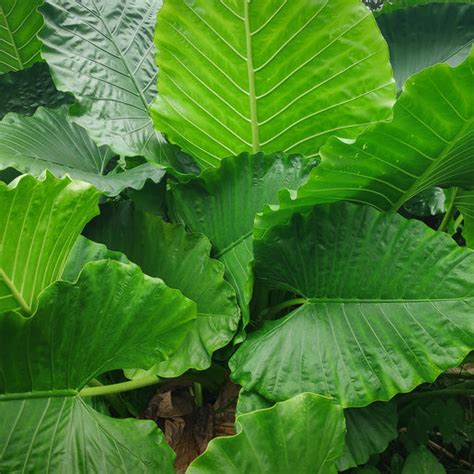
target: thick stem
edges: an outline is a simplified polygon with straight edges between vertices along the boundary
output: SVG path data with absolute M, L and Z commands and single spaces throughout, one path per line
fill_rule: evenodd
M 124 418 L 130 416 L 129 410 L 121 399 L 115 394 L 109 394 L 104 396 L 104 397 L 120 416 Z M 105 387 L 102 383 L 96 379 L 93 379 L 88 382 L 89 387 Z
M 455 200 L 457 195 L 459 191 L 459 188 L 453 188 L 453 190 L 450 202 L 446 212 L 440 225 L 438 228 L 438 231 L 445 232 L 451 219 L 452 218 L 455 211 Z
M 304 298 L 297 298 L 288 300 L 268 308 L 260 314 L 259 320 L 264 319 L 273 319 L 273 317 L 285 309 L 292 306 L 301 305 L 308 301 Z
M 147 376 L 139 379 L 115 384 L 90 387 L 83 388 L 79 393 L 79 396 L 83 397 L 94 396 L 105 396 L 118 393 L 134 390 L 148 386 L 156 384 L 159 382 L 159 378 L 155 376 Z

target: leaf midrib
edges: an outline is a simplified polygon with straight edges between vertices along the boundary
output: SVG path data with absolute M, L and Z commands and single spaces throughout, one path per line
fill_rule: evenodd
M 255 72 L 253 62 L 252 42 L 249 19 L 249 4 L 251 0 L 244 0 L 244 20 L 246 44 L 246 61 L 249 85 L 249 100 L 251 124 L 252 144 L 252 152 L 255 153 L 260 150 L 259 135 L 259 129 L 257 113 L 257 101 L 255 89 Z
M 13 282 L 6 274 L 4 270 L 0 266 L 0 278 L 5 284 L 9 290 L 11 294 L 15 300 L 19 305 L 23 311 L 30 315 L 32 314 L 32 310 L 16 287 Z
M 19 67 L 18 69 L 22 69 L 23 67 L 24 66 L 19 54 L 19 51 L 14 40 L 12 32 L 9 24 L 7 15 L 5 14 L 3 6 L 0 3 L 0 14 L 3 16 L 5 25 L 9 35 L 11 41 L 11 45 L 13 46 Z

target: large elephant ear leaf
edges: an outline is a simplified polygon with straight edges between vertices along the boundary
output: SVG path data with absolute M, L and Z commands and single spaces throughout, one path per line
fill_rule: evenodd
M 432 381 L 445 369 L 456 366 L 474 347 L 474 278 L 473 274 L 474 252 L 460 247 L 448 236 L 434 231 L 418 221 L 409 221 L 396 214 L 382 214 L 370 207 L 344 203 L 318 206 L 306 217 L 296 214 L 288 226 L 278 226 L 269 230 L 264 239 L 255 241 L 257 276 L 271 287 L 288 290 L 301 296 L 296 302 L 303 304 L 281 319 L 266 323 L 263 328 L 249 335 L 230 361 L 233 376 L 246 390 L 255 391 L 272 400 L 283 400 L 303 391 L 310 391 L 334 397 L 345 407 L 361 407 L 377 400 L 388 400 L 398 393 L 410 391 L 422 382 Z
M 170 287 L 179 289 L 184 295 L 196 303 L 198 312 L 196 325 L 188 335 L 178 351 L 168 359 L 154 366 L 150 371 L 164 377 L 175 377 L 192 368 L 199 370 L 207 369 L 211 364 L 212 353 L 229 343 L 237 328 L 240 317 L 240 313 L 233 288 L 224 279 L 224 266 L 219 262 L 210 258 L 211 245 L 208 239 L 201 234 L 187 234 L 183 225 L 165 223 L 160 217 L 136 210 L 131 202 L 103 206 L 100 216 L 90 223 L 86 234 L 95 240 L 106 244 L 109 249 L 122 251 L 148 275 L 161 278 Z
M 23 172 L 39 176 L 47 169 L 59 178 L 68 173 L 70 177 L 92 183 L 96 188 L 110 196 L 116 196 L 127 187 L 141 189 L 148 178 L 158 183 L 166 172 L 154 163 L 145 163 L 123 172 L 115 169 L 109 172 L 109 168 L 113 168 L 112 161 L 114 155 L 107 146 L 97 146 L 82 127 L 72 122 L 68 115 L 67 106 L 55 109 L 39 108 L 32 117 L 9 113 L 0 123 L 0 169 L 11 167 Z
M 378 402 L 362 408 L 352 408 L 344 410 L 346 429 L 344 448 L 341 456 L 337 462 L 338 471 L 343 471 L 366 463 L 372 455 L 384 452 L 390 442 L 398 436 L 397 428 L 398 418 L 395 403 L 391 402 L 386 403 Z M 255 392 L 249 392 L 241 390 L 237 401 L 236 416 L 270 407 L 275 404 Z
M 262 209 L 265 204 L 277 202 L 277 192 L 282 188 L 297 189 L 306 179 L 315 162 L 299 156 L 288 157 L 281 154 L 269 155 L 259 154 L 255 155 L 243 154 L 239 156 L 224 159 L 219 168 L 206 170 L 201 178 L 182 184 L 175 185 L 172 189 L 172 203 L 177 218 L 186 224 L 191 231 L 205 234 L 213 244 L 216 258 L 223 262 L 226 268 L 226 277 L 236 291 L 243 316 L 243 326 L 249 322 L 249 311 L 248 306 L 252 295 L 253 277 L 251 265 L 253 260 L 252 233 L 255 214 Z
M 377 22 L 380 29 L 389 46 L 390 58 L 398 88 L 401 89 L 408 77 L 432 65 L 445 62 L 456 67 L 468 54 L 474 39 L 474 4 L 453 2 L 423 5 L 415 5 L 416 1 L 414 4 L 393 12 L 383 10 L 377 17 Z
M 41 28 L 43 24 L 41 15 L 37 12 L 37 8 L 42 2 L 42 0 L 31 0 L 27 1 L 9 0 L 2 0 L 0 3 L 0 74 L 12 71 L 16 71 L 28 68 L 37 61 L 41 61 L 40 50 L 41 44 L 37 37 L 37 33 Z
M 461 191 L 456 197 L 455 204 L 456 206 L 462 214 L 464 219 L 464 225 L 462 234 L 465 239 L 468 246 L 474 249 L 474 191 Z
M 14 312 L 0 314 L 0 371 L 3 375 L 0 384 L 0 437 L 3 441 L 0 451 L 0 471 L 5 472 L 37 472 L 41 470 L 62 472 L 65 465 L 70 472 L 103 472 L 105 467 L 130 472 L 172 472 L 173 454 L 154 423 L 131 420 L 114 420 L 98 413 L 81 398 L 81 389 L 93 378 L 109 370 L 138 366 L 145 368 L 170 356 L 179 346 L 190 329 L 196 315 L 195 305 L 178 291 L 168 288 L 162 281 L 144 275 L 137 266 L 113 261 L 99 261 L 87 264 L 75 283 L 57 282 L 41 293 L 36 315 L 27 319 Z
M 30 176 L 22 176 L 9 185 L 0 182 L 0 312 L 11 310 L 19 310 L 26 314 L 31 314 L 34 310 L 39 293 L 50 284 L 61 276 L 70 251 L 85 224 L 98 212 L 98 204 L 99 194 L 92 186 L 82 182 L 71 181 L 69 178 L 57 179 L 48 172 L 42 179 L 37 180 Z
M 270 226 L 285 221 L 296 210 L 317 204 L 345 200 L 369 204 L 382 210 L 397 210 L 413 196 L 434 186 L 446 187 L 457 186 L 472 189 L 474 181 L 474 161 L 471 154 L 474 137 L 474 97 L 472 90 L 474 75 L 474 49 L 465 61 L 454 69 L 446 64 L 436 65 L 417 74 L 408 81 L 394 108 L 393 122 L 378 124 L 372 129 L 363 133 L 353 142 L 331 139 L 320 149 L 321 163 L 313 172 L 305 185 L 301 187 L 296 198 L 287 193 L 280 196 L 280 206 L 277 212 L 266 209 L 264 215 L 258 219 L 257 226 L 259 236 Z
M 239 474 L 244 473 L 265 474 L 270 472 L 276 474 L 286 474 L 290 472 L 311 472 L 325 474 L 337 473 L 336 462 L 343 449 L 345 428 L 342 409 L 331 400 L 314 394 L 304 393 L 284 402 L 278 403 L 272 407 L 241 415 L 237 419 L 238 434 L 231 437 L 217 438 L 211 441 L 205 453 L 196 459 L 187 470 L 187 474 L 209 474 L 220 473 Z
M 57 88 L 73 93 L 78 103 L 73 109 L 77 123 L 84 127 L 92 138 L 100 145 L 108 145 L 118 154 L 130 156 L 143 155 L 154 161 L 165 162 L 167 156 L 171 153 L 162 136 L 154 131 L 148 112 L 148 106 L 156 92 L 156 67 L 153 60 L 153 29 L 157 11 L 161 4 L 161 0 L 143 0 L 132 2 L 125 0 L 47 0 L 41 9 L 46 23 L 39 36 L 44 44 L 42 52 L 52 71 Z
M 156 58 L 160 71 L 158 81 L 159 94 L 151 109 L 155 126 L 194 157 L 202 168 L 215 167 L 223 157 L 235 155 L 245 151 L 271 153 L 279 151 L 315 156 L 328 136 L 353 137 L 370 123 L 389 118 L 395 90 L 386 46 L 371 13 L 357 0 L 304 0 L 296 7 L 285 0 L 262 2 L 247 0 L 232 1 L 202 0 L 191 2 L 184 0 L 168 0 L 158 15 L 156 38 L 157 49 Z

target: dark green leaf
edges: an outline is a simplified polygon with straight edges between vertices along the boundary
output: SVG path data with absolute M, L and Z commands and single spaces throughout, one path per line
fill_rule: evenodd
M 458 365 L 474 346 L 474 320 L 472 316 L 474 305 L 474 251 L 459 247 L 449 236 L 434 231 L 418 221 L 406 220 L 395 214 L 382 214 L 369 207 L 345 203 L 318 206 L 306 217 L 295 215 L 290 225 L 271 228 L 263 240 L 256 240 L 257 275 L 270 287 L 286 289 L 301 296 L 304 304 L 281 319 L 267 323 L 262 329 L 250 335 L 230 361 L 234 379 L 247 390 L 255 391 L 270 399 L 283 400 L 302 392 L 309 391 L 335 397 L 344 407 L 364 406 L 376 400 L 388 400 L 397 393 L 410 391 L 422 382 L 434 380 L 443 370 Z
M 40 52 L 41 44 L 37 37 L 37 33 L 41 29 L 43 22 L 40 14 L 36 11 L 37 7 L 41 4 L 42 0 L 30 0 L 26 1 L 10 0 L 2 0 L 0 3 L 0 74 L 12 71 L 16 71 L 27 68 L 37 61 L 41 60 Z
M 433 454 L 424 447 L 421 447 L 409 455 L 405 462 L 402 472 L 402 474 L 446 474 L 446 471 Z
M 181 348 L 169 359 L 152 368 L 152 373 L 167 377 L 176 377 L 191 368 L 203 370 L 210 366 L 212 353 L 227 344 L 232 338 L 236 330 L 240 318 L 240 314 L 233 289 L 224 279 L 224 266 L 219 262 L 210 258 L 211 245 L 205 236 L 198 234 L 187 234 L 183 226 L 165 223 L 158 217 L 135 210 L 131 202 L 118 205 L 103 207 L 101 216 L 91 223 L 86 232 L 92 238 L 107 245 L 109 249 L 118 250 L 125 253 L 133 262 L 139 265 L 146 274 L 163 279 L 168 286 L 179 289 L 187 297 L 197 304 L 198 312 L 197 325 L 188 335 Z
M 244 327 L 249 320 L 248 306 L 252 293 L 253 278 L 252 271 L 253 254 L 252 233 L 255 214 L 266 204 L 277 202 L 277 192 L 282 188 L 297 189 L 306 179 L 315 162 L 299 156 L 288 157 L 282 154 L 270 155 L 257 154 L 257 155 L 242 154 L 242 155 L 222 160 L 220 168 L 206 170 L 201 177 L 188 183 L 175 185 L 172 189 L 173 202 L 177 215 L 192 231 L 205 234 L 214 246 L 215 257 L 223 262 L 226 268 L 226 276 L 236 291 L 242 311 Z
M 113 420 L 96 412 L 77 395 L 89 380 L 109 370 L 139 366 L 146 368 L 173 353 L 183 341 L 196 315 L 195 305 L 176 290 L 170 289 L 160 280 L 145 276 L 136 265 L 108 261 L 88 263 L 76 283 L 57 282 L 41 293 L 36 315 L 27 319 L 14 312 L 0 314 L 0 419 L 0 439 L 4 440 L 0 453 L 0 471 L 61 472 L 67 471 L 80 473 L 101 472 L 113 465 L 126 472 L 133 472 L 139 467 L 140 472 L 172 472 L 173 455 L 154 423 L 131 420 Z
M 397 10 L 399 11 L 378 15 L 377 22 L 383 35 L 388 43 L 390 51 L 390 58 L 398 88 L 401 89 L 407 78 L 432 65 L 446 62 L 452 66 L 456 66 L 461 63 L 469 52 L 474 38 L 474 4 L 451 3 L 423 5 Z
M 13 112 L 30 115 L 34 113 L 37 108 L 41 106 L 45 106 L 53 108 L 73 102 L 72 97 L 57 90 L 55 87 L 49 72 L 49 68 L 45 62 L 40 62 L 27 69 L 2 75 L 0 75 L 0 120 L 9 112 Z

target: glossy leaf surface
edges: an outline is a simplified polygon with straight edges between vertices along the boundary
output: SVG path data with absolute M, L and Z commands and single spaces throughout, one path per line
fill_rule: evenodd
M 0 311 L 19 310 L 28 315 L 34 310 L 39 293 L 61 275 L 70 251 L 85 224 L 98 212 L 98 192 L 87 183 L 72 181 L 67 178 L 60 180 L 47 173 L 43 179 L 37 180 L 29 176 L 24 176 L 7 185 L 0 181 Z
M 344 422 L 342 409 L 331 400 L 314 394 L 304 393 L 284 402 L 278 403 L 272 407 L 239 416 L 237 420 L 238 435 L 230 437 L 217 438 L 211 441 L 206 451 L 191 464 L 187 471 L 188 474 L 226 473 L 233 474 L 249 473 L 262 474 L 266 473 L 285 474 L 289 472 L 308 472 L 324 474 L 337 473 L 336 461 L 342 451 L 344 439 Z
M 108 145 L 118 154 L 131 156 L 142 155 L 159 162 L 165 161 L 167 147 L 163 139 L 153 128 L 148 112 L 148 105 L 156 94 L 156 67 L 153 60 L 154 47 L 152 37 L 156 13 L 161 4 L 161 0 L 138 0 L 131 2 L 124 0 L 47 0 L 41 9 L 46 24 L 40 35 L 44 44 L 42 53 L 51 68 L 56 85 L 61 90 L 73 93 L 78 103 L 74 108 L 75 119 L 99 145 Z
M 247 390 L 258 392 L 269 399 L 283 400 L 302 392 L 309 391 L 334 397 L 345 407 L 361 407 L 377 400 L 388 400 L 398 393 L 409 391 L 421 383 L 434 380 L 443 370 L 458 365 L 474 346 L 474 322 L 472 315 L 474 304 L 473 251 L 459 247 L 448 235 L 437 233 L 420 222 L 406 220 L 397 215 L 380 213 L 369 207 L 345 203 L 329 206 L 318 206 L 307 216 L 295 215 L 290 225 L 272 228 L 263 240 L 256 240 L 257 275 L 272 288 L 284 289 L 300 295 L 306 300 L 300 307 L 278 320 L 266 323 L 263 328 L 251 334 L 235 353 L 230 362 L 233 378 Z
M 330 136 L 353 137 L 369 124 L 389 117 L 394 97 L 394 85 L 389 65 L 387 48 L 377 28 L 372 14 L 358 0 L 300 0 L 297 6 L 282 0 L 264 2 L 241 0 L 233 1 L 201 0 L 193 2 L 182 0 L 167 0 L 158 16 L 155 41 L 157 46 L 156 58 L 160 71 L 158 79 L 159 94 L 151 109 L 155 127 L 197 159 L 201 168 L 216 167 L 222 158 L 249 151 L 300 153 L 309 157 L 316 156 L 322 143 Z
M 83 128 L 72 122 L 67 112 L 67 106 L 56 109 L 39 108 L 32 117 L 14 114 L 7 115 L 0 123 L 0 169 L 12 167 L 22 172 L 38 176 L 47 169 L 59 178 L 66 174 L 73 178 L 91 183 L 98 189 L 111 196 L 115 196 L 128 187 L 140 189 L 148 178 L 157 183 L 166 174 L 163 169 L 151 163 L 142 164 L 124 172 L 115 169 L 109 172 L 114 165 L 111 161 L 114 155 L 107 146 L 98 147 L 91 139 Z
M 321 148 L 321 163 L 298 193 L 297 198 L 287 193 L 280 197 L 280 212 L 272 212 L 268 209 L 258 223 L 259 235 L 273 224 L 286 221 L 295 210 L 321 203 L 349 200 L 369 204 L 381 210 L 397 210 L 409 199 L 419 193 L 434 186 L 446 187 L 458 186 L 470 189 L 474 184 L 474 162 L 471 157 L 474 140 L 474 97 L 472 91 L 474 64 L 474 51 L 462 64 L 455 68 L 442 64 L 425 70 L 410 79 L 394 108 L 394 118 L 392 122 L 380 124 L 362 134 L 352 143 L 331 139 Z

